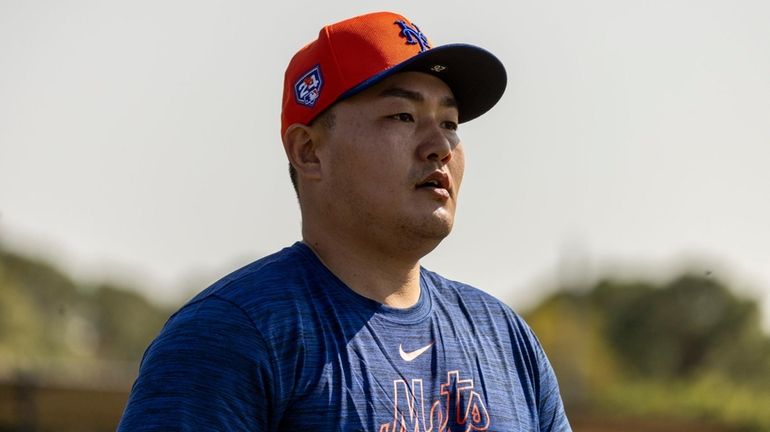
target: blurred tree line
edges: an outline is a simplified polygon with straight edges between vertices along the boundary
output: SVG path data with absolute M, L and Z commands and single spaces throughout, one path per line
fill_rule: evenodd
M 137 362 L 148 344 L 155 337 L 171 311 L 150 302 L 132 290 L 112 284 L 90 285 L 79 284 L 49 264 L 38 260 L 22 256 L 0 248 L 0 368 L 17 368 L 41 359 L 72 360 L 99 360 Z
M 554 294 L 525 316 L 538 335 L 557 372 L 566 404 L 576 413 L 587 411 L 623 416 L 681 418 L 728 426 L 733 430 L 770 431 L 770 337 L 762 331 L 760 311 L 756 301 L 738 297 L 725 284 L 710 276 L 685 275 L 665 284 L 604 280 L 587 290 L 566 290 Z
M 557 291 L 525 315 L 544 346 L 556 371 L 570 416 L 583 415 L 695 420 L 740 431 L 770 431 L 770 337 L 761 330 L 759 305 L 753 300 L 739 297 L 722 282 L 711 276 L 685 275 L 664 284 L 605 280 L 587 289 Z M 150 341 L 155 337 L 173 310 L 151 303 L 135 291 L 115 284 L 90 285 L 76 282 L 46 262 L 13 253 L 0 247 L 0 377 L 14 368 L 35 373 L 34 365 L 53 359 L 81 364 L 130 362 L 130 375 L 135 375 L 137 363 Z

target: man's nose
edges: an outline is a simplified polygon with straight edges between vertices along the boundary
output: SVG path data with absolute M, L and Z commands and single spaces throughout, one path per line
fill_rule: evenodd
M 453 150 L 456 144 L 449 136 L 449 131 L 443 128 L 439 125 L 426 126 L 418 151 L 418 157 L 422 160 L 426 160 L 440 162 L 444 164 L 448 163 L 451 159 Z

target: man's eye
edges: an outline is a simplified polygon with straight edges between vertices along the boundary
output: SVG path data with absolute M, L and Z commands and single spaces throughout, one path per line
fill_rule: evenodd
M 413 122 L 414 120 L 413 116 L 411 114 L 407 113 L 399 113 L 397 114 L 391 115 L 390 118 L 405 122 Z
M 456 131 L 457 131 L 458 127 L 458 125 L 456 122 L 450 121 L 446 121 L 443 123 L 443 127 L 449 130 Z

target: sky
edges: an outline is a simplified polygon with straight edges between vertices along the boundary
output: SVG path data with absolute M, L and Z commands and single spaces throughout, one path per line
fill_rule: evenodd
M 585 285 L 607 275 L 663 281 L 684 270 L 714 276 L 763 303 L 766 328 L 770 329 L 770 6 L 766 1 L 659 0 L 515 1 L 273 2 L 237 1 L 0 1 L 0 244 L 49 259 L 86 281 L 121 279 L 159 301 L 177 303 L 234 269 L 300 239 L 300 213 L 288 178 L 279 129 L 283 73 L 293 53 L 316 36 L 322 25 L 367 12 L 387 9 L 407 15 L 437 45 L 456 42 L 473 43 L 494 52 L 508 68 L 507 93 L 491 112 L 459 128 L 466 150 L 466 169 L 454 232 L 423 263 L 427 268 L 486 290 L 520 309 L 530 307 L 561 284 Z

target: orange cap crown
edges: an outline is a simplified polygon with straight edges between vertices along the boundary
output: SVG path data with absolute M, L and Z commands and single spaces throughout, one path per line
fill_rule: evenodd
M 316 40 L 303 47 L 291 60 L 285 74 L 281 126 L 281 135 L 293 123 L 308 124 L 333 103 L 363 90 L 398 71 L 419 70 L 434 74 L 445 80 L 455 94 L 460 106 L 461 122 L 482 114 L 469 111 L 470 115 L 463 117 L 466 107 L 456 88 L 467 82 L 468 68 L 448 66 L 444 63 L 455 63 L 459 60 L 471 67 L 475 57 L 483 56 L 488 64 L 492 64 L 493 73 L 497 86 L 488 82 L 483 85 L 496 87 L 494 101 L 481 112 L 488 110 L 499 99 L 505 87 L 505 71 L 501 63 L 491 54 L 482 49 L 468 45 L 450 45 L 431 49 L 432 44 L 419 28 L 403 16 L 389 12 L 377 12 L 348 19 L 322 28 Z M 483 84 L 483 73 L 473 80 Z M 469 57 L 464 60 L 458 57 Z

